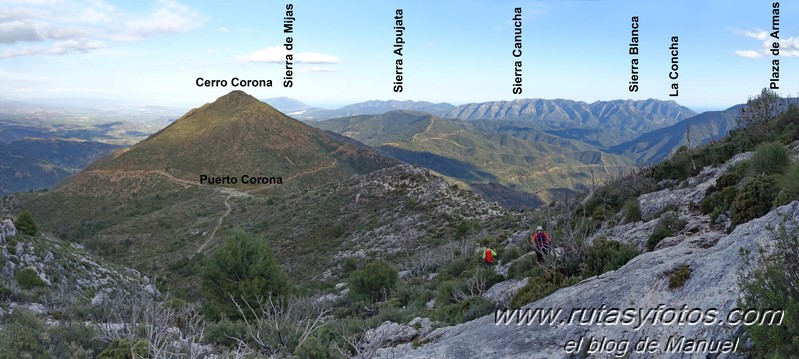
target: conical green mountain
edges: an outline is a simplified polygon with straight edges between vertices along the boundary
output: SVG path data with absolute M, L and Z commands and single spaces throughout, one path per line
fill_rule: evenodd
M 337 135 L 311 127 L 289 117 L 242 91 L 234 91 L 210 103 L 190 111 L 170 125 L 129 149 L 98 161 L 87 168 L 87 172 L 98 171 L 162 171 L 175 178 L 200 183 L 201 176 L 241 178 L 244 174 L 251 177 L 280 177 L 287 182 L 296 178 L 345 178 L 355 173 L 364 173 L 390 165 L 392 161 L 380 156 L 373 150 Z

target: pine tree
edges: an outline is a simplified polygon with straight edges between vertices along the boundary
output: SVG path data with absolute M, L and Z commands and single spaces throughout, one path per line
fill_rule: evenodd
M 27 235 L 34 236 L 38 234 L 38 229 L 36 224 L 34 221 L 32 213 L 28 209 L 24 209 L 18 214 L 15 226 L 19 232 Z
M 213 318 L 218 318 L 223 315 L 233 319 L 241 316 L 231 297 L 241 304 L 244 300 L 251 305 L 255 306 L 259 298 L 265 298 L 269 296 L 284 296 L 290 292 L 290 284 L 288 280 L 264 239 L 252 236 L 241 230 L 235 230 L 225 238 L 221 247 L 209 257 L 205 266 L 202 278 L 203 293 L 206 299 L 206 314 Z

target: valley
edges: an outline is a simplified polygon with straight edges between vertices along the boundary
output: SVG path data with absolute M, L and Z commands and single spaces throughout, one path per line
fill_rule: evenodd
M 707 286 L 716 264 L 699 265 L 698 257 L 724 262 L 747 229 L 775 222 L 777 215 L 770 203 L 756 214 L 741 214 L 734 203 L 731 210 L 719 201 L 744 202 L 750 181 L 765 181 L 760 174 L 739 171 L 742 163 L 754 167 L 763 146 L 753 147 L 753 131 L 739 131 L 715 121 L 735 110 L 699 115 L 641 136 L 639 146 L 605 149 L 582 141 L 556 136 L 525 121 L 447 119 L 421 112 L 397 111 L 319 121 L 314 128 L 291 118 L 239 90 L 193 110 L 141 142 L 97 160 L 48 191 L 15 193 L 0 200 L 3 215 L 15 218 L 16 231 L 30 231 L 21 213 L 29 209 L 41 230 L 0 241 L 5 248 L 42 253 L 47 249 L 18 249 L 20 241 L 44 248 L 65 241 L 90 254 L 147 275 L 138 287 L 113 284 L 101 294 L 85 289 L 69 295 L 93 303 L 87 313 L 98 313 L 103 298 L 125 293 L 151 305 L 164 306 L 169 295 L 187 304 L 181 313 L 206 323 L 209 331 L 194 339 L 185 335 L 197 329 L 158 327 L 175 338 L 173 351 L 184 352 L 194 344 L 202 353 L 232 353 L 238 350 L 212 333 L 228 325 L 248 326 L 247 322 L 222 320 L 217 311 L 230 310 L 228 301 L 215 299 L 208 284 L 218 267 L 235 270 L 233 282 L 250 280 L 248 272 L 270 263 L 272 274 L 255 280 L 284 281 L 294 297 L 268 297 L 321 316 L 333 339 L 316 338 L 321 348 L 376 357 L 474 357 L 489 353 L 458 344 L 513 337 L 507 325 L 475 338 L 496 310 L 544 305 L 568 307 L 563 301 L 579 292 L 590 296 L 582 304 L 597 307 L 607 293 L 593 289 L 598 282 L 615 293 L 631 283 L 649 294 L 648 300 L 618 299 L 638 308 L 690 297 L 696 301 L 729 300 L 728 296 L 706 296 L 697 289 Z M 661 157 L 666 148 L 683 144 L 663 134 L 681 132 L 690 127 L 698 144 L 672 154 L 658 166 L 640 168 L 630 159 L 609 152 L 644 153 L 639 161 Z M 541 224 L 552 231 L 558 254 L 537 265 L 528 241 L 534 226 Z M 506 356 L 521 355 L 534 348 L 540 357 L 557 353 L 550 344 L 536 341 L 522 344 L 510 342 L 499 352 Z M 795 139 L 787 146 L 771 145 L 795 156 L 798 150 L 793 111 L 784 113 L 771 124 Z M 771 179 L 782 211 L 792 211 L 798 191 Z M 659 288 L 685 263 L 690 277 L 682 294 Z M 482 246 L 496 247 L 499 266 L 489 270 L 472 259 Z M 37 306 L 42 298 L 23 288 L 13 289 L 15 305 Z M 375 295 L 360 286 L 358 277 L 383 276 Z M 76 304 L 50 302 L 50 310 L 76 312 Z M 748 334 L 722 327 L 712 332 L 713 338 Z M 594 335 L 620 335 L 610 328 L 589 328 Z M 732 133 L 702 146 L 716 131 Z M 579 333 L 556 328 L 563 338 L 577 338 Z M 249 246 L 263 246 L 258 257 L 251 257 Z M 645 139 L 666 139 L 667 145 L 650 145 Z M 671 259 L 667 263 L 652 264 L 666 252 Z M 87 320 L 106 321 L 106 316 L 78 316 Z M 741 187 L 729 197 L 731 180 Z M 793 176 L 786 167 L 773 176 Z M 56 260 L 65 260 L 71 255 L 59 251 Z M 414 333 L 406 338 L 393 337 L 404 331 Z M 57 273 L 45 265 L 35 271 Z M 527 327 L 522 331 L 534 333 L 543 329 Z M 256 300 L 243 292 L 239 300 Z M 736 274 L 725 272 L 725 284 Z M 224 151 L 236 147 L 235 157 Z M 45 284 L 47 294 L 57 287 Z M 0 285 L 15 287 L 3 278 Z M 300 344 L 287 350 L 302 351 Z
M 263 359 L 660 358 L 753 359 L 796 358 L 799 351 L 799 111 L 796 76 L 798 7 L 779 2 L 471 1 L 320 1 L 72 0 L 42 1 L 4 0 L 0 12 L 0 358 L 57 359 Z

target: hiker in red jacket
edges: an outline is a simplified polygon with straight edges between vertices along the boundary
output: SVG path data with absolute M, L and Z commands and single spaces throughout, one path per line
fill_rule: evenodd
M 490 248 L 488 243 L 486 243 L 483 250 L 482 257 L 482 263 L 486 264 L 487 265 L 495 265 L 497 264 L 496 253 L 493 249 Z
M 543 230 L 542 226 L 538 226 L 535 233 L 532 236 L 530 240 L 530 244 L 535 246 L 537 259 L 539 264 L 543 262 L 544 258 L 543 255 L 549 253 L 550 249 L 550 244 L 551 240 L 547 233 Z

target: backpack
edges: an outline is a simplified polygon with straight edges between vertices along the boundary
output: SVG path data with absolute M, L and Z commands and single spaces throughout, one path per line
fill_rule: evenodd
M 486 249 L 485 252 L 485 262 L 488 263 L 493 263 L 493 255 L 491 249 Z

